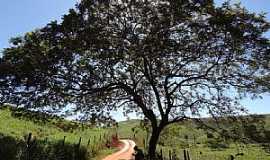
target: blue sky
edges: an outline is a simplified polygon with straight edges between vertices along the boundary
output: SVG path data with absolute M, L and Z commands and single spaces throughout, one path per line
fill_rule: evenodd
M 49 22 L 53 20 L 60 20 L 63 14 L 67 13 L 68 9 L 74 7 L 77 0 L 1 0 L 0 3 L 0 52 L 3 48 L 8 47 L 8 40 L 12 37 L 20 35 L 24 33 L 43 26 Z M 256 113 L 270 113 L 270 94 L 264 96 L 264 99 L 252 101 L 253 100 L 245 99 L 243 102 L 244 105 L 247 105 L 251 112 Z M 270 0 L 242 0 L 242 4 L 248 9 L 255 12 L 270 12 Z M 219 6 L 224 0 L 214 0 Z M 268 13 L 266 18 L 270 20 L 270 13 Z M 234 2 L 239 2 L 239 0 L 231 0 Z M 266 35 L 270 38 L 270 32 Z
M 1 17 L 0 26 L 0 50 L 5 47 L 8 47 L 8 40 L 12 37 L 17 36 L 34 29 L 45 25 L 49 22 L 53 20 L 60 20 L 62 15 L 67 12 L 69 8 L 74 7 L 77 0 L 0 0 L 0 19 Z M 250 10 L 257 12 L 270 12 L 270 0 L 242 0 L 242 4 Z M 225 0 L 214 0 L 219 5 Z M 270 13 L 268 13 L 267 17 L 270 21 Z M 232 0 L 234 3 L 240 0 Z
M 12 37 L 19 35 L 21 35 L 26 32 L 30 31 L 36 28 L 41 27 L 45 25 L 49 22 L 53 20 L 60 20 L 62 15 L 68 11 L 68 9 L 74 6 L 76 2 L 75 0 L 0 0 L 0 19 L 1 17 L 0 26 L 0 49 L 8 46 L 8 40 Z

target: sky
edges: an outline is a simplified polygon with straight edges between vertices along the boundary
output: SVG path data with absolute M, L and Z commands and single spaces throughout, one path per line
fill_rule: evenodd
M 45 25 L 49 22 L 55 20 L 61 20 L 62 15 L 68 12 L 69 8 L 73 8 L 78 0 L 0 0 L 0 53 L 3 48 L 5 48 L 9 46 L 8 42 L 11 37 L 22 35 L 26 32 L 28 32 L 41 27 Z M 270 113 L 270 94 L 264 95 L 262 100 L 257 100 L 243 99 L 242 104 L 247 106 L 251 113 Z M 270 12 L 270 0 L 241 0 L 242 6 L 244 6 L 249 10 L 255 12 Z M 215 4 L 219 5 L 225 0 L 215 0 Z M 124 117 L 118 113 L 115 113 L 120 120 L 124 119 Z M 270 22 L 270 13 L 267 13 L 267 18 Z M 239 2 L 240 0 L 232 0 L 232 2 Z M 270 32 L 265 36 L 270 37 Z

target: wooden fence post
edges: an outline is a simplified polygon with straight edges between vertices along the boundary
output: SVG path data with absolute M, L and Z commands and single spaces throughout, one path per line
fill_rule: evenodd
M 90 144 L 90 137 L 87 144 L 87 148 Z
M 48 140 L 48 138 L 47 136 L 44 140 L 44 144 L 47 144 Z
M 161 147 L 160 152 L 160 154 L 161 160 L 163 160 L 163 152 Z
M 65 135 L 63 139 L 63 145 L 62 143 L 63 147 L 65 145 L 65 141 L 66 137 Z
M 27 154 L 26 152 L 27 156 L 26 154 L 27 160 L 30 160 L 30 144 L 31 146 L 30 142 L 31 144 L 32 133 L 30 132 L 27 139 Z
M 186 152 L 187 152 L 187 160 L 190 160 L 190 157 L 188 149 Z
M 82 138 L 80 136 L 79 141 L 76 148 L 76 153 L 74 154 L 77 154 L 77 158 L 81 157 L 80 156 L 80 147 Z
M 80 136 L 78 144 L 78 148 L 80 148 L 80 146 L 82 138 Z
M 183 150 L 184 156 L 184 160 L 188 160 L 187 157 L 186 150 L 185 149 Z
M 176 153 L 174 148 L 173 153 L 173 158 L 172 156 L 173 160 L 176 160 L 176 156 L 177 158 Z
M 143 146 L 145 150 L 146 148 L 145 143 L 145 139 L 143 137 Z
M 27 145 L 30 145 L 31 137 L 32 137 L 32 133 L 29 133 L 27 140 Z

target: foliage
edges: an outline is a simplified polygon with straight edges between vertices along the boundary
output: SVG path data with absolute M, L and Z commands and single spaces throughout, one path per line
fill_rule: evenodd
M 225 142 L 224 139 L 212 138 L 213 139 L 209 139 L 207 142 L 207 146 L 213 149 L 220 149 L 229 148 L 229 146 L 228 142 Z
M 213 138 L 222 139 L 227 142 L 231 142 L 248 143 L 252 142 L 255 143 L 268 143 L 267 137 L 266 133 L 270 130 L 269 125 L 269 115 L 244 115 L 246 116 L 240 115 L 242 116 L 234 117 L 220 117 L 212 119 L 210 118 L 197 119 L 193 119 L 193 124 L 194 122 L 196 128 L 204 130 L 206 133 L 207 138 Z
M 11 40 L 12 46 L 4 50 L 4 54 L 0 66 L 0 103 L 11 103 L 21 105 L 25 107 L 40 107 L 49 106 L 57 110 L 69 104 L 74 104 L 76 108 L 87 116 L 94 114 L 99 118 L 106 121 L 110 111 L 122 106 L 126 112 L 133 112 L 142 113 L 152 124 L 152 135 L 149 142 L 149 153 L 154 156 L 158 138 L 164 127 L 172 123 L 193 117 L 199 117 L 203 112 L 214 117 L 225 116 L 233 116 L 245 111 L 238 101 L 249 93 L 255 98 L 262 93 L 269 91 L 269 60 L 270 44 L 268 39 L 263 36 L 269 29 L 270 25 L 265 19 L 264 15 L 251 13 L 239 5 L 232 5 L 226 2 L 220 7 L 216 7 L 212 0 L 199 1 L 195 0 L 185 1 L 153 0 L 142 1 L 126 0 L 120 1 L 82 0 L 75 8 L 70 10 L 68 14 L 64 15 L 61 23 L 52 22 L 42 28 Z

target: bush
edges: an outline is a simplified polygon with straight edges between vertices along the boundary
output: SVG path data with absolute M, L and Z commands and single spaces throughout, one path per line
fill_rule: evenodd
M 15 160 L 18 152 L 18 144 L 16 140 L 11 137 L 5 136 L 1 134 L 0 137 L 0 155 L 1 159 L 6 160 Z
M 207 141 L 207 147 L 209 147 L 213 149 L 222 149 L 229 148 L 229 144 L 221 140 L 217 139 L 211 139 Z

